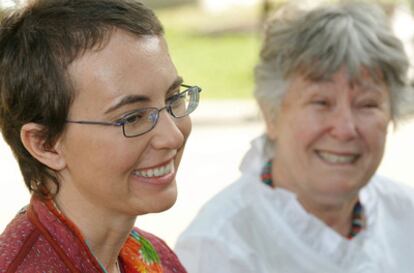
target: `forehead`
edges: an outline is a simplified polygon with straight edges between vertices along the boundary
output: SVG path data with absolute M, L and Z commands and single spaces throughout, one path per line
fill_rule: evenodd
M 165 40 L 162 36 L 153 36 L 155 35 L 137 37 L 127 32 L 120 30 L 115 30 L 109 37 L 105 44 L 99 48 L 88 51 L 73 62 L 68 68 L 68 73 L 75 90 L 75 95 L 74 106 L 79 101 L 92 99 L 105 105 L 109 104 L 123 96 L 140 94 L 141 95 L 152 95 L 154 90 L 166 90 L 168 85 L 175 80 L 177 76 L 175 68 L 171 61 Z
M 330 90 L 333 91 L 339 91 L 344 89 L 351 90 L 358 93 L 364 93 L 368 91 L 375 91 L 372 93 L 388 93 L 388 87 L 380 73 L 372 73 L 365 69 L 361 69 L 360 73 L 356 76 L 352 76 L 343 69 L 335 73 L 331 76 L 326 78 L 318 79 L 310 79 L 298 74 L 292 77 L 290 81 L 291 83 L 291 87 L 299 86 L 303 89 L 307 90 L 307 89 L 315 91 L 321 91 L 321 92 Z

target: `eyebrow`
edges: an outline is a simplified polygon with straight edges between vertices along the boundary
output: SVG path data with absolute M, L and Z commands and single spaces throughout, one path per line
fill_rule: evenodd
M 359 83 L 359 88 L 360 87 L 365 91 L 375 91 L 379 93 L 381 93 L 382 90 L 385 90 L 383 89 L 388 87 L 385 85 L 379 85 L 373 82 L 364 82 L 360 84 Z
M 104 112 L 106 114 L 116 110 L 125 105 L 131 104 L 139 102 L 148 102 L 149 100 L 150 99 L 146 96 L 142 95 L 130 95 L 123 97 L 120 101 L 113 106 L 112 106 Z M 174 90 L 178 87 L 183 83 L 183 78 L 179 76 L 174 80 L 174 81 L 169 87 L 166 92 L 166 94 Z
M 352 81 L 348 81 L 348 85 L 352 88 L 360 88 L 364 91 L 373 91 L 380 92 L 382 91 L 384 86 L 387 88 L 385 85 L 383 86 L 373 81 L 356 80 L 350 80 Z M 319 80 L 311 80 L 311 85 L 314 84 L 318 85 L 323 84 L 334 84 L 335 82 L 333 79 L 329 78 L 325 79 Z

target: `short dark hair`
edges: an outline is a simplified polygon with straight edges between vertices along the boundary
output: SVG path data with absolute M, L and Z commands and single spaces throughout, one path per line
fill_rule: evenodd
M 103 46 L 115 29 L 121 29 L 129 32 L 136 36 L 153 35 L 163 35 L 163 27 L 153 12 L 142 4 L 134 0 L 36 0 L 23 7 L 13 11 L 2 19 L 0 27 L 0 126 L 4 139 L 10 146 L 17 160 L 27 187 L 30 191 L 44 198 L 53 196 L 57 191 L 51 194 L 46 186 L 46 181 L 52 181 L 59 190 L 58 176 L 56 172 L 50 169 L 34 158 L 24 147 L 20 137 L 20 132 L 23 125 L 32 122 L 38 123 L 44 127 L 42 134 L 46 144 L 52 146 L 64 130 L 68 112 L 74 97 L 74 91 L 67 69 L 72 62 L 86 51 Z

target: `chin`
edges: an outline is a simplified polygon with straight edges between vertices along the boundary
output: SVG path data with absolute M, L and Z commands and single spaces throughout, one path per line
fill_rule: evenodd
M 151 204 L 149 204 L 147 213 L 157 213 L 165 211 L 169 209 L 176 203 L 177 197 L 177 190 L 175 186 L 174 188 L 170 189 L 169 189 L 158 196 L 157 196 L 156 200 L 152 200 Z
M 158 208 L 154 209 L 153 213 L 157 213 L 169 210 L 175 203 L 175 199 L 174 201 L 168 204 L 166 204 L 163 206 L 159 206 Z

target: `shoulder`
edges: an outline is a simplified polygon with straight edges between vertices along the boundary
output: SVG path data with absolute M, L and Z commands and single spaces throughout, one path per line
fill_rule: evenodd
M 249 192 L 249 185 L 242 180 L 246 179 L 243 177 L 214 196 L 205 204 L 203 206 L 197 215 L 183 234 L 182 236 L 204 236 L 206 235 L 213 238 L 218 238 L 226 233 L 227 230 L 232 227 L 232 223 L 237 219 L 240 221 L 244 211 L 249 207 L 251 203 L 249 199 L 255 193 Z
M 253 265 L 258 261 L 256 254 L 252 250 L 250 246 L 250 240 L 252 236 L 246 235 L 245 231 L 250 229 L 250 226 L 255 215 L 251 213 L 252 209 L 251 203 L 248 199 L 244 199 L 245 195 L 243 192 L 246 188 L 238 181 L 219 193 L 206 203 L 196 217 L 183 233 L 179 237 L 175 249 L 177 254 L 189 272 L 207 273 L 209 272 L 261 272 L 260 270 L 256 271 Z
M 24 210 L 19 213 L 9 224 L 0 236 L 0 272 L 25 272 L 29 273 L 36 272 L 58 272 L 63 273 L 68 272 L 69 269 L 64 261 L 56 252 L 56 250 L 44 236 L 40 230 L 33 223 L 29 216 L 28 211 Z M 83 271 L 87 272 L 91 271 Z
M 265 186 L 256 181 L 254 177 L 244 175 L 238 180 L 219 193 L 206 203 L 192 222 L 180 236 L 175 247 L 177 253 L 189 270 L 203 266 L 207 264 L 212 268 L 214 261 L 220 257 L 227 257 L 227 261 L 237 262 L 251 260 L 252 254 L 250 250 L 250 239 L 248 235 L 253 227 L 255 222 L 256 212 L 260 209 L 261 203 L 255 200 L 263 199 L 261 186 Z M 222 261 L 218 264 L 216 260 L 215 265 L 224 266 Z M 197 272 L 208 272 L 206 271 L 194 271 Z
M 134 228 L 138 233 L 146 239 L 151 242 L 151 243 L 157 252 L 160 258 L 163 268 L 166 273 L 170 272 L 185 273 L 186 271 L 179 260 L 176 255 L 166 243 L 160 238 L 148 232 L 141 230 L 137 228 Z
M 11 267 L 17 267 L 23 261 L 25 257 L 24 253 L 28 253 L 35 243 L 38 238 L 39 234 L 37 233 L 35 228 L 29 220 L 25 211 L 23 211 L 16 216 L 8 225 L 4 231 L 0 236 L 0 272 L 7 269 Z
M 414 188 L 406 184 L 384 177 L 376 175 L 371 180 L 369 184 L 362 190 L 362 194 L 368 202 L 378 202 L 378 205 L 384 208 L 401 212 L 403 210 L 409 210 L 410 212 L 414 212 Z
M 414 200 L 414 188 L 411 186 L 400 181 L 398 181 L 379 175 L 375 175 L 371 180 L 366 189 L 368 191 L 376 194 L 382 197 L 387 198 L 392 198 L 397 197 L 405 199 Z
M 363 191 L 366 203 L 367 221 L 369 236 L 367 236 L 366 245 L 372 255 L 384 261 L 398 260 L 398 265 L 402 268 L 408 268 L 407 266 L 413 264 L 412 254 L 414 250 L 414 246 L 411 242 L 414 240 L 414 236 L 412 231 L 414 224 L 414 191 L 412 187 L 392 180 L 384 177 L 375 176 Z M 385 258 L 383 253 L 388 253 Z

